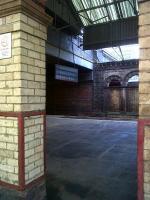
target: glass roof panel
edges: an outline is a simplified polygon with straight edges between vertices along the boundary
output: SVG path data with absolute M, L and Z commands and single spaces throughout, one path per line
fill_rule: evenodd
M 102 23 L 115 20 L 129 17 L 138 15 L 138 0 L 72 0 L 72 2 L 83 23 L 84 26 L 86 26 L 94 24 Z
M 118 47 L 113 47 L 101 49 L 105 52 L 113 58 L 115 58 L 113 59 L 119 61 L 126 60 L 135 59 L 139 59 L 139 46 L 138 44 L 135 44 L 131 45 L 126 45 Z

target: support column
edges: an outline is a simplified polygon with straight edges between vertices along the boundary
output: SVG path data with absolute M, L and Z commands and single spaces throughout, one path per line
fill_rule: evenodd
M 139 112 L 138 133 L 138 200 L 150 200 L 150 1 L 146 1 L 142 0 L 143 1 L 139 1 L 139 8 L 140 12 L 139 21 L 139 34 L 140 54 L 139 71 L 140 75 L 139 90 Z
M 45 120 L 45 61 L 45 43 L 47 36 L 47 25 L 51 23 L 52 18 L 46 15 L 44 9 L 30 0 L 0 0 L 0 199 L 3 200 L 17 200 L 24 199 L 41 200 L 45 199 L 46 194 L 45 185 L 45 165 L 44 156 Z
M 94 92 L 93 97 L 93 104 L 94 114 L 100 116 L 106 115 L 105 114 L 106 112 L 105 111 L 104 94 L 104 86 L 105 88 L 104 81 L 104 69 L 102 67 L 96 66 L 96 63 L 93 70 L 94 79 L 94 83 L 93 88 Z

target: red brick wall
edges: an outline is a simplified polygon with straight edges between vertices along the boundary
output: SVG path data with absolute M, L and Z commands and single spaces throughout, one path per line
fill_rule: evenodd
M 47 94 L 47 113 L 50 114 L 70 115 L 91 115 L 92 111 L 92 90 L 93 84 L 92 82 L 76 83 L 71 83 L 60 81 L 54 81 L 52 84 L 52 82 L 48 85 Z

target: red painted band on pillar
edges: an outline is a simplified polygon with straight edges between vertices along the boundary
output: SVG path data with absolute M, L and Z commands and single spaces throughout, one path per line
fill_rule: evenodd
M 138 200 L 144 200 L 144 130 L 145 126 L 149 125 L 150 127 L 150 120 L 148 119 L 140 119 L 138 122 L 138 144 L 137 142 L 138 148 Z
M 46 166 L 47 166 L 46 162 L 47 160 L 47 156 L 46 151 L 47 153 L 46 148 L 47 135 L 46 124 L 46 115 L 44 115 L 44 124 L 43 122 L 44 126 L 44 170 L 46 175 L 46 170 L 47 170 Z
M 139 120 L 138 123 L 138 131 L 137 146 L 138 150 L 137 155 L 137 160 L 138 164 L 137 162 L 138 168 L 138 200 L 144 200 L 144 193 L 143 189 L 144 179 L 144 161 L 143 157 L 144 145 L 144 121 Z
M 42 111 L 31 111 L 17 112 L 0 112 L 0 116 L 7 117 L 19 117 L 19 116 L 21 113 L 23 117 L 27 117 L 41 115 L 46 115 L 46 114 L 45 110 L 40 110 Z
M 18 156 L 19 172 L 19 185 L 21 190 L 24 190 L 25 188 L 25 148 L 24 133 L 24 118 L 22 113 L 20 113 L 18 117 L 18 129 L 19 133 L 18 138 L 18 150 L 19 154 Z

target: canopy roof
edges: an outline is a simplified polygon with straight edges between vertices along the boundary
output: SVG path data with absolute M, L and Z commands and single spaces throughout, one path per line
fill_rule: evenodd
M 92 25 L 94 24 L 103 23 L 116 20 L 130 17 L 138 15 L 138 1 L 136 0 L 72 0 L 72 2 L 84 26 Z

